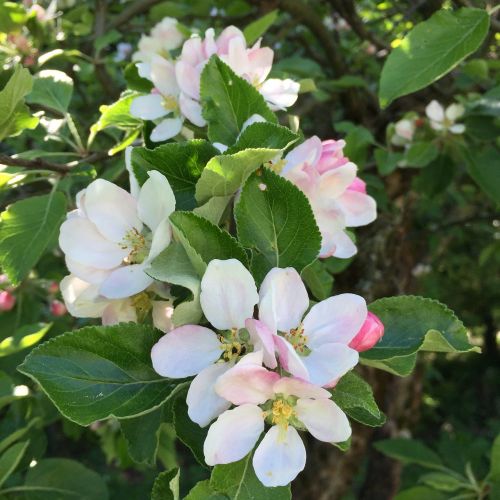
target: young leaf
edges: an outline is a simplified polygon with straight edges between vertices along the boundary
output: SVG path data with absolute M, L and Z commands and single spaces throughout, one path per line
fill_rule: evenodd
M 439 151 L 437 147 L 434 143 L 428 142 L 416 142 L 411 145 L 406 153 L 405 158 L 405 164 L 410 167 L 424 167 L 434 160 L 435 160 L 438 155 Z
M 279 151 L 275 149 L 247 149 L 231 154 L 216 156 L 209 161 L 204 169 L 196 186 L 196 199 L 201 203 L 206 201 L 215 196 L 226 196 L 234 194 L 245 182 L 250 174 L 265 163 L 275 158 Z
M 7 356 L 32 346 L 39 342 L 51 328 L 52 324 L 40 323 L 29 325 L 24 325 L 15 331 L 14 336 L 7 337 L 0 342 L 0 357 Z
M 302 279 L 317 300 L 324 300 L 331 296 L 333 286 L 334 278 L 328 271 L 323 261 L 317 260 L 311 264 L 304 268 L 301 274 Z
M 500 166 L 499 151 L 492 147 L 480 153 L 475 152 L 473 153 L 467 148 L 462 149 L 466 162 L 466 167 L 469 174 L 472 178 L 480 187 L 495 203 L 500 204 Z
M 228 497 L 225 495 L 217 493 L 211 488 L 209 480 L 204 480 L 197 483 L 190 491 L 184 500 L 227 500 Z
M 256 20 L 252 22 L 244 28 L 243 33 L 246 41 L 248 45 L 253 45 L 269 28 L 276 20 L 280 11 L 274 10 Z
M 251 175 L 243 188 L 240 199 L 235 209 L 238 234 L 241 243 L 254 251 L 252 266 L 253 273 L 258 281 L 262 280 L 267 272 L 274 267 L 294 267 L 299 273 L 316 258 L 320 250 L 321 236 L 309 203 L 305 195 L 294 184 L 265 168 Z
M 431 472 L 420 477 L 418 481 L 435 489 L 441 491 L 452 492 L 464 487 L 464 483 L 457 478 L 445 472 Z
M 29 444 L 29 441 L 23 441 L 13 445 L 4 452 L 0 457 L 0 487 L 5 482 L 15 469 L 21 460 Z
M 372 390 L 369 384 L 364 381 L 361 377 L 353 372 L 350 372 L 343 376 L 332 391 L 332 399 L 349 417 L 365 425 L 372 426 L 379 426 L 384 424 L 385 420 L 385 416 L 379 409 L 374 399 Z
M 108 500 L 108 493 L 106 485 L 100 475 L 77 462 L 73 460 L 56 458 L 42 459 L 33 467 L 28 470 L 25 483 L 26 491 L 23 496 L 28 500 L 54 500 L 57 498 L 63 499 L 70 498 L 90 500 Z
M 385 332 L 381 340 L 371 349 L 361 354 L 362 363 L 404 376 L 409 374 L 413 368 L 417 351 L 421 350 L 439 352 L 461 352 L 478 351 L 477 347 L 472 346 L 468 341 L 467 332 L 462 322 L 444 305 L 435 300 L 413 296 L 400 296 L 380 299 L 371 304 L 369 309 L 379 317 L 384 324 Z
M 252 457 L 253 453 L 249 453 L 246 457 L 239 461 L 225 465 L 216 465 L 213 470 L 210 481 L 210 487 L 217 492 L 225 494 L 232 500 L 291 500 L 291 492 L 289 486 L 267 488 L 260 482 L 255 474 L 252 463 Z
M 171 185 L 176 197 L 177 210 L 191 210 L 196 206 L 195 193 L 196 184 L 209 160 L 220 152 L 205 140 L 192 140 L 181 143 L 170 143 L 159 146 L 152 150 L 142 147 L 134 148 L 132 152 L 132 167 L 141 186 L 148 178 L 147 171 L 156 170 L 165 175 Z
M 380 452 L 390 457 L 407 464 L 414 463 L 427 468 L 436 469 L 443 469 L 443 464 L 440 458 L 435 452 L 419 441 L 411 439 L 401 438 L 396 438 L 374 442 L 374 447 Z
M 399 46 L 392 50 L 384 65 L 381 75 L 379 93 L 380 104 L 383 108 L 388 106 L 394 99 L 421 89 L 429 85 L 451 71 L 459 62 L 479 48 L 488 31 L 490 21 L 488 13 L 484 10 L 475 8 L 463 8 L 456 11 L 446 10 L 441 10 L 437 12 L 429 19 L 416 25 L 403 40 Z
M 190 301 L 186 301 L 176 306 L 173 315 L 172 319 L 175 326 L 180 326 L 184 324 L 196 323 L 202 318 L 202 312 L 199 299 L 200 293 L 200 279 L 181 243 L 173 242 L 161 253 L 152 262 L 150 267 L 146 269 L 146 273 L 155 279 L 172 284 L 181 286 L 187 288 L 192 294 L 194 298 Z
M 232 197 L 233 196 L 216 196 L 211 198 L 204 204 L 199 207 L 197 207 L 192 211 L 196 214 L 208 220 L 214 224 L 218 225 Z
M 156 477 L 151 494 L 151 500 L 179 500 L 179 477 L 180 471 L 177 467 L 168 471 L 162 472 Z
M 449 496 L 446 496 L 439 492 L 431 488 L 424 486 L 417 486 L 404 490 L 397 494 L 394 498 L 394 500 L 423 500 L 421 499 L 430 500 L 449 500 Z
M 61 223 L 66 213 L 66 199 L 62 193 L 54 191 L 47 195 L 37 196 L 18 201 L 11 205 L 1 214 L 0 233 L 0 263 L 12 282 L 16 284 L 23 280 L 37 263 L 47 246 L 58 232 Z
M 35 76 L 33 84 L 33 91 L 27 96 L 26 101 L 32 104 L 38 104 L 56 111 L 61 114 L 65 114 L 70 103 L 73 91 L 73 81 L 66 73 L 56 70 L 43 70 Z
M 248 82 L 234 73 L 232 69 L 216 56 L 212 56 L 204 68 L 201 75 L 200 92 L 203 108 L 203 116 L 208 123 L 208 136 L 211 142 L 218 142 L 229 146 L 235 143 L 241 131 L 246 120 L 256 113 L 268 121 L 276 123 L 277 119 L 268 107 L 262 95 Z
M 208 263 L 214 259 L 228 259 L 235 258 L 241 261 L 244 265 L 248 265 L 248 260 L 244 249 L 235 238 L 234 238 L 226 231 L 213 224 L 207 220 L 191 212 L 174 212 L 170 217 L 174 233 L 182 244 L 194 267 L 202 277 Z
M 38 383 L 62 414 L 76 423 L 84 425 L 113 416 L 120 418 L 139 416 L 157 408 L 176 392 L 182 385 L 183 380 L 172 380 L 161 377 L 152 369 L 150 354 L 151 348 L 163 334 L 159 331 L 147 326 L 129 323 L 112 326 L 91 326 L 60 335 L 34 349 L 17 369 Z

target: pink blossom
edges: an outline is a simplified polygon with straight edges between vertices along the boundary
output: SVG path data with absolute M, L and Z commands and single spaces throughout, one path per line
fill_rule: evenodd
M 360 330 L 349 344 L 349 347 L 359 352 L 362 352 L 372 348 L 382 337 L 384 334 L 384 325 L 376 315 L 370 312 L 369 311 L 367 317 Z
M 318 137 L 314 136 L 290 151 L 281 163 L 277 163 L 279 172 L 303 191 L 309 199 L 322 236 L 322 245 L 320 253 L 321 258 L 332 256 L 340 258 L 351 258 L 357 251 L 355 244 L 344 230 L 349 227 L 357 227 L 369 224 L 376 218 L 376 204 L 374 199 L 366 194 L 366 184 L 356 176 L 357 168 L 342 152 L 346 142 L 330 140 L 322 142 Z
M 68 312 L 65 306 L 61 301 L 57 300 L 53 300 L 50 305 L 50 311 L 53 316 L 59 317 L 64 315 Z
M 3 291 L 1 292 L 0 293 L 0 311 L 4 311 L 5 312 L 9 311 L 13 309 L 16 303 L 16 297 L 9 292 L 7 291 Z

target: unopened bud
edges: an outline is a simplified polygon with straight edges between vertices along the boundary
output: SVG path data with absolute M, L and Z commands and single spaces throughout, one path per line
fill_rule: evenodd
M 349 344 L 349 347 L 359 352 L 362 352 L 371 349 L 382 337 L 384 333 L 384 325 L 376 315 L 370 312 L 368 312 L 367 318 L 359 331 Z
M 67 312 L 66 306 L 60 301 L 58 300 L 53 300 L 50 305 L 50 311 L 53 316 L 59 317 L 65 315 Z
M 0 311 L 8 311 L 12 310 L 15 305 L 16 301 L 16 297 L 9 292 L 7 291 L 4 291 L 0 292 Z

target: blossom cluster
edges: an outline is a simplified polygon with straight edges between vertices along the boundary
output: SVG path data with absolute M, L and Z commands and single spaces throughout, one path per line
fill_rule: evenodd
M 272 66 L 274 54 L 272 49 L 260 46 L 260 40 L 248 48 L 243 32 L 232 25 L 224 29 L 217 38 L 212 27 L 206 31 L 204 38 L 194 35 L 183 43 L 179 56 L 175 60 L 171 52 L 180 47 L 183 37 L 174 19 L 166 18 L 154 28 L 150 37 L 143 36 L 139 45 L 139 51 L 134 54 L 139 74 L 152 82 L 153 88 L 150 94 L 137 97 L 131 104 L 131 114 L 142 119 L 154 121 L 156 125 L 150 136 L 151 141 L 158 142 L 172 138 L 181 132 L 185 120 L 197 127 L 204 127 L 206 122 L 202 115 L 200 99 L 200 81 L 202 71 L 211 56 L 216 55 L 223 61 L 239 76 L 251 83 L 262 95 L 272 110 L 284 109 L 294 104 L 298 96 L 299 84 L 291 79 L 282 79 L 268 78 Z

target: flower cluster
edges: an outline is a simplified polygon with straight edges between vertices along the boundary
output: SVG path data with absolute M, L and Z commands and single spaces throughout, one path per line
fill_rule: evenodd
M 364 299 L 354 294 L 339 294 L 309 307 L 308 291 L 294 268 L 274 268 L 267 275 L 258 291 L 251 273 L 237 259 L 217 260 L 209 262 L 201 283 L 201 305 L 206 318 L 213 328 L 196 325 L 185 325 L 174 329 L 162 337 L 153 347 L 151 354 L 153 366 L 160 375 L 171 378 L 182 378 L 195 375 L 187 394 L 188 414 L 192 420 L 202 426 L 211 425 L 204 446 L 205 459 L 208 465 L 223 464 L 239 460 L 250 452 L 264 430 L 265 421 L 272 426 L 254 453 L 253 464 L 257 476 L 265 486 L 287 485 L 305 466 L 305 449 L 297 431 L 306 429 L 316 438 L 326 442 L 343 442 L 349 438 L 351 431 L 345 414 L 331 399 L 331 394 L 326 388 L 334 387 L 340 378 L 358 363 L 358 351 L 370 349 L 383 335 L 383 325 L 374 315 L 368 313 Z M 259 314 L 253 317 L 256 306 Z
M 167 140 L 180 133 L 185 119 L 197 127 L 205 126 L 206 122 L 202 115 L 200 100 L 200 86 L 201 72 L 211 56 L 216 55 L 229 66 L 239 76 L 251 83 L 261 94 L 273 110 L 284 109 L 295 103 L 299 89 L 299 84 L 289 79 L 282 80 L 267 77 L 271 71 L 274 53 L 272 49 L 260 46 L 260 40 L 251 47 L 247 47 L 244 35 L 238 28 L 231 26 L 225 28 L 217 38 L 212 28 L 206 30 L 204 39 L 196 35 L 184 42 L 179 57 L 174 60 L 170 51 L 178 46 L 181 39 L 173 21 L 167 18 L 153 29 L 152 37 L 142 38 L 140 46 L 140 54 L 133 57 L 143 62 L 137 64 L 140 76 L 150 80 L 154 86 L 150 94 L 138 97 L 131 104 L 131 113 L 141 119 L 154 121 L 156 125 L 151 134 L 151 141 L 156 142 Z

